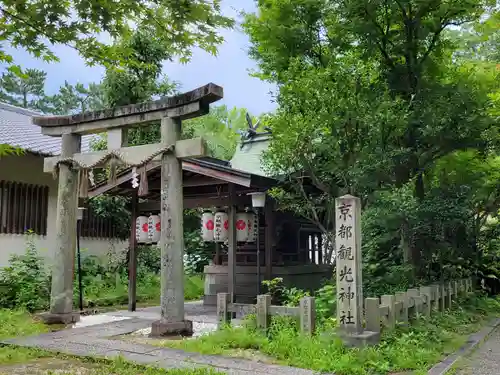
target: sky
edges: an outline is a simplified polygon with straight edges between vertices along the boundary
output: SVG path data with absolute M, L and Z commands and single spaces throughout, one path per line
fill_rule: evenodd
M 182 64 L 175 62 L 167 62 L 164 66 L 164 73 L 172 80 L 179 82 L 181 93 L 212 82 L 224 88 L 224 99 L 216 104 L 247 108 L 252 115 L 259 115 L 260 113 L 274 110 L 276 106 L 272 99 L 270 92 L 275 91 L 275 87 L 250 76 L 249 72 L 256 67 L 255 63 L 248 57 L 249 39 L 237 26 L 234 30 L 222 30 L 225 41 L 218 49 L 218 55 L 214 57 L 200 49 L 194 49 L 191 61 L 187 64 Z M 59 58 L 61 62 L 48 64 L 31 56 L 24 51 L 16 51 L 12 52 L 16 62 L 24 68 L 35 68 L 47 71 L 46 94 L 53 95 L 66 80 L 69 84 L 99 82 L 103 76 L 104 71 L 103 67 L 88 67 L 75 50 L 65 46 L 58 45 L 51 48 Z M 238 12 L 244 10 L 248 12 L 255 11 L 254 0 L 223 0 L 222 4 L 223 14 L 237 19 Z

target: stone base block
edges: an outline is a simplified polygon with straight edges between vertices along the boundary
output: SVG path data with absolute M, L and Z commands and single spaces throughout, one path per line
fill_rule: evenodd
M 151 337 L 172 336 L 180 335 L 187 336 L 191 336 L 193 333 L 193 326 L 192 321 L 186 320 L 178 322 L 171 322 L 159 320 L 152 323 Z
M 44 312 L 37 315 L 44 323 L 49 325 L 58 324 L 62 324 L 67 325 L 75 323 L 80 321 L 80 312 L 74 312 L 62 314 L 48 312 Z
M 366 346 L 375 345 L 380 342 L 380 333 L 371 331 L 364 331 L 361 333 L 341 333 L 340 336 L 346 346 L 351 347 L 362 347 Z

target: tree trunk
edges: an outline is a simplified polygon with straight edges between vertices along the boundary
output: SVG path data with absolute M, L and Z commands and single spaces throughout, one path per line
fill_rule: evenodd
M 417 175 L 416 175 L 414 196 L 418 199 L 419 203 L 423 201 L 425 197 L 425 186 L 424 182 L 423 173 L 419 171 Z

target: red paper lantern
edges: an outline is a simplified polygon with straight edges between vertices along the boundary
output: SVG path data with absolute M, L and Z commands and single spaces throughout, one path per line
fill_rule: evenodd
M 212 212 L 205 212 L 202 214 L 201 221 L 201 234 L 203 241 L 210 242 L 214 240 L 214 216 Z
M 154 243 L 158 243 L 160 239 L 161 231 L 161 226 L 160 217 L 157 215 L 150 215 L 148 219 L 148 236 L 150 241 Z
M 149 241 L 149 235 L 148 237 L 149 230 L 148 221 L 148 217 L 144 216 L 138 216 L 136 220 L 136 237 L 137 243 L 148 243 Z
M 245 242 L 248 240 L 249 234 L 249 226 L 248 228 L 249 215 L 246 213 L 237 213 L 236 216 L 236 238 L 237 242 Z
M 228 237 L 229 226 L 228 221 L 228 214 L 222 211 L 220 211 L 215 213 L 214 218 L 214 223 L 213 236 L 215 242 L 225 242 Z

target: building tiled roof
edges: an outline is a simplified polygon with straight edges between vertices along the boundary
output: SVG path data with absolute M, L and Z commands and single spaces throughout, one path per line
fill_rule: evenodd
M 59 155 L 61 151 L 61 137 L 56 137 L 46 136 L 41 133 L 41 127 L 32 124 L 32 116 L 40 116 L 41 114 L 35 111 L 0 102 L 0 144 L 7 144 L 18 147 L 30 152 L 41 154 L 46 156 Z M 84 136 L 82 139 L 82 152 L 88 152 L 91 136 Z

